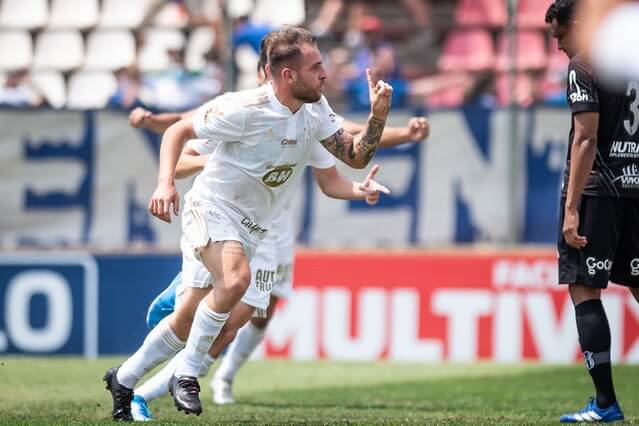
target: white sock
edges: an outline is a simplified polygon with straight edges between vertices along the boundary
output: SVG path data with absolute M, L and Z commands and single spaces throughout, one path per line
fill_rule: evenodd
M 200 371 L 199 377 L 205 377 L 208 373 L 210 369 L 211 366 L 215 363 L 216 359 L 209 354 L 207 353 L 202 364 Z
M 169 325 L 167 317 L 160 322 L 154 329 L 150 331 L 140 348 L 128 359 L 120 366 L 117 375 L 117 381 L 127 388 L 133 389 L 135 385 L 146 373 L 172 356 L 185 346 L 185 342 L 177 337 Z
M 221 363 L 220 367 L 216 371 L 214 379 L 220 379 L 232 382 L 237 372 L 245 363 L 256 348 L 263 340 L 265 335 L 265 330 L 257 328 L 250 321 L 238 331 L 237 336 L 231 344 Z
M 202 300 L 198 306 L 184 352 L 184 357 L 180 363 L 176 367 L 175 375 L 179 377 L 183 376 L 198 377 L 207 354 L 213 342 L 229 317 L 229 313 L 219 313 L 212 310 L 208 307 L 205 300 Z
M 182 358 L 183 351 L 181 351 L 172 358 L 170 362 L 166 364 L 162 370 L 161 370 L 137 389 L 135 389 L 135 394 L 140 396 L 148 402 L 158 398 L 168 393 L 169 389 L 168 388 L 169 382 L 175 370 L 177 364 Z

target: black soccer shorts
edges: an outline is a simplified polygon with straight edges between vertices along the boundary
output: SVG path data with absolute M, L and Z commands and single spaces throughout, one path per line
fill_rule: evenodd
M 583 196 L 579 210 L 580 223 L 578 232 L 587 238 L 588 242 L 584 248 L 579 250 L 567 245 L 562 232 L 564 216 L 565 197 L 561 203 L 558 244 L 559 284 L 580 284 L 595 288 L 606 288 L 609 282 L 629 287 L 639 288 L 639 199 Z

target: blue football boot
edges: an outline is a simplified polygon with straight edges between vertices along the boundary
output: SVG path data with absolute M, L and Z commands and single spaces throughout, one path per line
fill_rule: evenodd
M 565 414 L 560 417 L 560 422 L 563 423 L 598 422 L 609 422 L 624 421 L 624 415 L 617 402 L 605 409 L 602 409 L 597 406 L 595 398 L 591 398 L 587 406 L 579 412 Z
M 131 402 L 131 413 L 134 421 L 149 421 L 153 420 L 152 414 L 145 399 L 138 395 L 134 395 L 133 399 Z
M 146 318 L 146 322 L 149 329 L 153 329 L 161 320 L 172 313 L 173 313 L 175 306 L 176 289 L 181 283 L 181 273 L 180 271 L 166 289 L 164 290 L 153 300 L 148 309 Z

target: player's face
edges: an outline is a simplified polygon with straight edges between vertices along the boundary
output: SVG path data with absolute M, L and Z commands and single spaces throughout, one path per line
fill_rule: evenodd
M 305 103 L 313 103 L 320 100 L 326 83 L 326 72 L 322 64 L 322 57 L 317 47 L 310 44 L 304 44 L 301 49 L 302 53 L 302 57 L 296 70 L 296 78 L 292 87 L 292 91 L 295 98 Z
M 557 40 L 559 50 L 563 51 L 570 59 L 577 54 L 577 41 L 574 33 L 574 29 L 567 26 L 560 25 L 555 18 L 551 24 L 551 29 L 553 37 Z

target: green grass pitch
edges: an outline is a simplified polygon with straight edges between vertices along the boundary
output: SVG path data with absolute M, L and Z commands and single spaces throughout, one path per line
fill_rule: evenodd
M 298 423 L 321 424 L 532 424 L 558 424 L 559 413 L 581 408 L 592 391 L 590 379 L 582 366 L 544 366 L 532 364 L 498 365 L 481 363 L 465 365 L 442 364 L 346 363 L 324 362 L 258 361 L 249 363 L 238 375 L 235 386 L 236 406 L 216 407 L 210 401 L 209 378 L 202 380 L 204 412 L 200 417 L 186 416 L 176 411 L 170 398 L 153 401 L 151 407 L 158 420 L 154 424 L 291 424 Z M 102 358 L 94 362 L 76 358 L 38 358 L 0 357 L 0 425 L 55 425 L 113 424 L 109 419 L 111 400 L 101 381 L 102 375 L 107 368 L 121 362 L 121 358 Z M 629 424 L 639 424 L 639 366 L 622 366 L 614 369 L 618 395 Z

